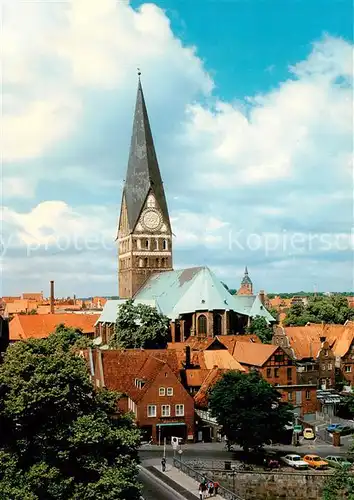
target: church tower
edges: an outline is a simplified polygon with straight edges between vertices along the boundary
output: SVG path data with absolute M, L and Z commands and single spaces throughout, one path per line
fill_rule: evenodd
M 152 273 L 172 270 L 172 233 L 167 204 L 149 122 L 148 115 L 139 74 L 139 78 L 133 127 L 129 159 L 123 192 L 118 229 L 118 264 L 119 298 L 132 298 Z
M 252 295 L 253 293 L 253 284 L 249 276 L 247 267 L 246 265 L 243 278 L 241 282 L 241 286 L 237 293 L 237 295 Z

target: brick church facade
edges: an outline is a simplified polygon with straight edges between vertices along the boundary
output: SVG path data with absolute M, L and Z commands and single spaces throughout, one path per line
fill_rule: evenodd
M 167 204 L 152 135 L 140 78 L 139 79 L 129 159 L 122 199 L 118 230 L 119 274 L 119 297 L 125 299 L 132 298 L 145 282 L 153 273 L 172 270 L 172 233 Z

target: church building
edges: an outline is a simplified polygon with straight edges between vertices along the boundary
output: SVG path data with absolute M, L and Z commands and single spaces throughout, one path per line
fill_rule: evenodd
M 208 267 L 201 267 L 173 270 L 173 251 L 172 230 L 165 193 L 154 144 L 141 82 L 139 77 L 138 86 L 130 150 L 127 171 L 122 196 L 117 238 L 118 246 L 118 279 L 119 299 L 107 301 L 96 325 L 100 343 L 104 345 L 108 343 L 113 331 L 119 305 L 130 299 L 153 306 L 171 320 L 171 342 L 184 342 L 189 336 L 210 337 L 221 335 L 242 333 L 252 316 L 264 316 L 269 323 L 274 321 L 258 295 L 253 295 L 252 285 L 247 269 L 240 289 L 245 291 L 233 296 Z

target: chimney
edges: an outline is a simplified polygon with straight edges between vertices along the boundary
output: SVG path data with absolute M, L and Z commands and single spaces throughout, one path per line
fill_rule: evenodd
M 265 305 L 265 294 L 264 290 L 260 290 L 259 295 L 260 300 L 263 306 Z
M 186 354 L 185 367 L 187 369 L 191 367 L 191 350 L 190 346 L 186 346 L 185 351 Z
M 53 314 L 54 314 L 54 282 L 52 279 L 50 282 L 50 313 Z

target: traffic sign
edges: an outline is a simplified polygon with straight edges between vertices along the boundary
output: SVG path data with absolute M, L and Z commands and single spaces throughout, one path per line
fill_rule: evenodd
M 302 426 L 300 425 L 295 425 L 294 428 L 294 433 L 301 433 L 302 431 Z
M 174 450 L 176 450 L 178 448 L 179 442 L 179 438 L 177 437 L 171 437 L 171 444 Z

